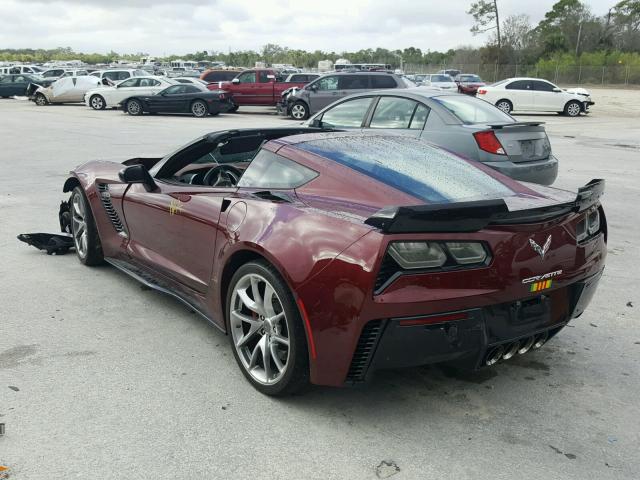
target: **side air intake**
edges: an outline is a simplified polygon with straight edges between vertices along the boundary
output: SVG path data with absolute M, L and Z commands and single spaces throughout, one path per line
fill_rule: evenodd
M 126 235 L 126 232 L 121 220 L 117 212 L 113 206 L 111 198 L 109 191 L 109 184 L 98 184 L 98 190 L 101 202 L 104 208 L 107 215 L 116 231 L 121 234 Z

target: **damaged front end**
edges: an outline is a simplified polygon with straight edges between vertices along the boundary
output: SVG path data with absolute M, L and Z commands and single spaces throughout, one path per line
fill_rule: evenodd
M 62 201 L 59 210 L 59 223 L 62 234 L 44 233 L 35 233 L 21 234 L 17 236 L 18 240 L 44 251 L 49 255 L 61 255 L 65 254 L 74 247 L 73 237 L 71 235 L 71 210 L 69 201 Z

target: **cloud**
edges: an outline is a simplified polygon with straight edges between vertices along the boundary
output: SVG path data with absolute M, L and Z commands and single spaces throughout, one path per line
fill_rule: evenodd
M 487 38 L 483 36 L 473 37 L 469 31 L 473 20 L 467 13 L 471 0 L 397 0 L 390 2 L 383 0 L 259 0 L 108 0 L 2 0 L 2 14 L 0 18 L 0 45 L 6 48 L 53 48 L 63 46 L 86 52 L 105 52 L 113 50 L 123 53 L 146 52 L 154 55 L 177 54 L 206 50 L 222 51 L 248 49 L 258 50 L 267 43 L 274 43 L 294 49 L 321 50 L 338 52 L 380 47 L 396 49 L 412 46 L 426 50 L 445 50 L 462 45 L 481 45 Z M 541 0 L 537 2 L 502 0 L 499 4 L 503 18 L 511 14 L 527 13 L 534 23 L 540 20 L 556 0 Z M 604 14 L 609 5 L 605 0 L 592 0 L 590 4 L 595 14 Z

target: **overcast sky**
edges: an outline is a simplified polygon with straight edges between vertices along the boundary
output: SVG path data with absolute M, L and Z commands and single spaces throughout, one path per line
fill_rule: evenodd
M 287 1 L 263 0 L 0 0 L 0 48 L 38 48 L 71 47 L 77 51 L 103 53 L 112 50 L 122 53 L 146 52 L 155 55 L 182 54 L 196 51 L 258 49 L 267 42 L 293 48 L 342 52 L 379 47 L 394 49 L 412 46 L 427 50 L 445 50 L 462 45 L 481 45 L 486 38 L 482 35 L 474 37 L 468 32 L 473 20 L 465 11 L 469 9 L 470 0 L 305 0 Z M 535 25 L 557 0 L 498 0 L 502 16 L 523 13 L 528 14 Z M 588 2 L 594 14 L 602 15 L 618 0 L 592 0 Z

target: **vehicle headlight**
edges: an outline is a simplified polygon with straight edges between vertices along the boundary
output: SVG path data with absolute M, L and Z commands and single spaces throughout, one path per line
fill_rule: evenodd
M 487 257 L 486 251 L 482 244 L 478 242 L 446 242 L 446 247 L 451 255 L 458 264 L 464 265 L 480 263 L 484 262 Z
M 389 248 L 389 254 L 402 268 L 407 269 L 433 268 L 440 267 L 446 262 L 447 257 L 440 244 L 429 242 L 421 242 L 393 242 Z

